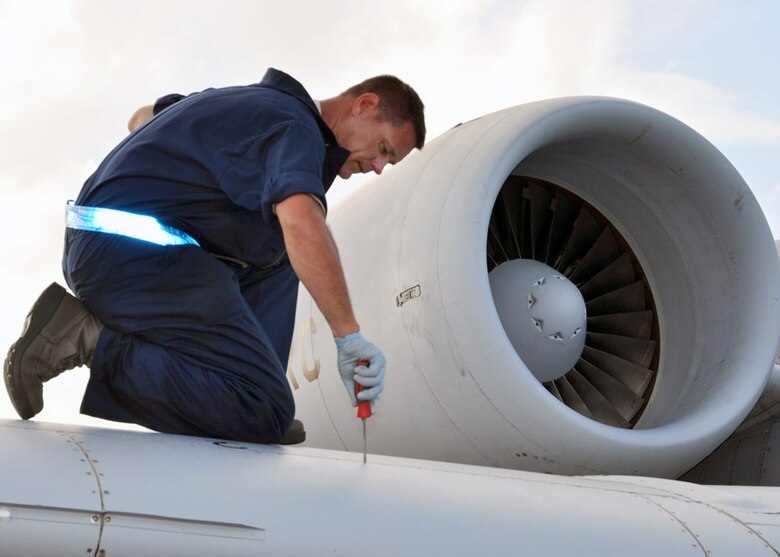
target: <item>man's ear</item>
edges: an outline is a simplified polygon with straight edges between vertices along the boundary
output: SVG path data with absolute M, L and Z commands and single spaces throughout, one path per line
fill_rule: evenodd
M 353 115 L 360 115 L 366 112 L 378 111 L 380 101 L 379 97 L 375 93 L 367 92 L 355 98 L 352 107 Z

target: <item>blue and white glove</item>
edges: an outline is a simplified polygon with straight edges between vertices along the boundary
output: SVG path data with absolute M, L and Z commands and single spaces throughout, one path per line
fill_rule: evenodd
M 359 331 L 348 335 L 335 339 L 338 356 L 338 366 L 340 375 L 349 395 L 353 407 L 358 405 L 358 401 L 370 401 L 372 414 L 375 414 L 375 407 L 377 396 L 383 391 L 386 361 L 384 355 L 378 347 L 365 339 Z M 355 381 L 363 386 L 364 390 L 356 397 L 355 389 Z M 358 366 L 357 361 L 369 361 L 369 366 Z

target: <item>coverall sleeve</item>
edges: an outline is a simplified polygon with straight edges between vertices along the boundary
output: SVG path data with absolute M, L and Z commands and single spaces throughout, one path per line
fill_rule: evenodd
M 255 140 L 235 163 L 231 165 L 220 179 L 220 186 L 234 203 L 251 210 L 261 212 L 267 222 L 274 221 L 273 206 L 291 195 L 298 193 L 307 193 L 317 197 L 325 206 L 325 194 L 322 182 L 322 171 L 325 152 L 324 142 L 319 131 L 298 122 L 290 122 L 276 127 Z
M 163 110 L 168 107 L 185 98 L 185 95 L 175 93 L 173 94 L 169 94 L 159 98 L 156 100 L 153 106 L 153 114 L 156 115 Z

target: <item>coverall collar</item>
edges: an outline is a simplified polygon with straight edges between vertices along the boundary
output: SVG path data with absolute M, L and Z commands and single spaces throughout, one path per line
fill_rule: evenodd
M 302 84 L 288 74 L 274 68 L 269 68 L 260 83 L 260 85 L 276 89 L 280 91 L 295 97 L 305 104 L 315 115 L 319 114 L 313 100 Z
M 333 132 L 323 119 L 313 99 L 303 86 L 295 79 L 289 75 L 274 68 L 269 68 L 261 81 L 259 85 L 275 89 L 296 98 L 308 108 L 316 120 L 326 145 L 326 151 L 323 169 L 323 183 L 326 191 L 334 181 L 341 167 L 347 159 L 350 152 L 339 145 Z

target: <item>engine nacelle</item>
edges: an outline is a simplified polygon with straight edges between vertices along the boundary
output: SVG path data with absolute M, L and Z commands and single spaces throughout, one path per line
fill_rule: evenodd
M 330 212 L 329 223 L 338 244 L 357 316 L 365 336 L 382 348 L 388 359 L 386 386 L 375 417 L 368 420 L 368 452 L 566 474 L 634 474 L 677 477 L 711 452 L 735 430 L 761 395 L 773 365 L 780 333 L 780 267 L 766 219 L 744 180 L 718 150 L 688 126 L 652 108 L 617 99 L 584 97 L 549 100 L 511 108 L 456 126 L 383 175 L 367 183 Z M 327 323 L 302 287 L 288 373 L 311 446 L 362 451 L 362 433 L 337 372 L 335 347 Z M 578 288 L 588 314 L 584 331 L 577 324 L 582 302 L 536 304 L 542 279 L 524 277 L 511 294 L 491 292 L 490 273 L 509 261 L 534 259 Z M 567 372 L 527 368 L 522 352 L 546 342 L 545 350 L 571 350 L 574 335 L 585 335 L 575 365 Z M 533 321 L 510 340 L 496 306 L 514 304 L 506 314 Z M 567 362 L 571 355 L 551 355 L 536 361 Z

